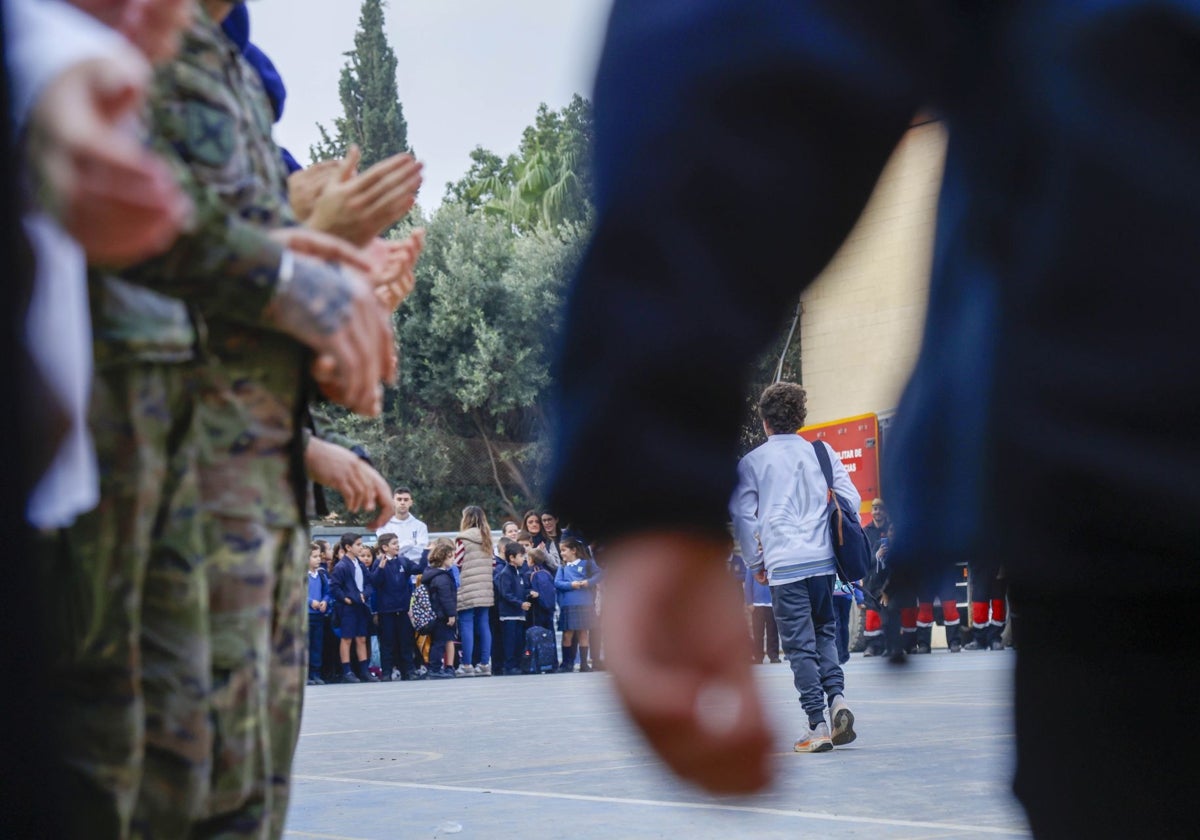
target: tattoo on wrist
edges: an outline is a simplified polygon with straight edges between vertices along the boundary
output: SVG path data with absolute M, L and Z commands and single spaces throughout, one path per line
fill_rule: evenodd
M 278 290 L 282 318 L 287 322 L 302 325 L 324 335 L 336 332 L 350 316 L 352 298 L 349 280 L 336 265 L 326 264 L 295 257 L 290 283 Z

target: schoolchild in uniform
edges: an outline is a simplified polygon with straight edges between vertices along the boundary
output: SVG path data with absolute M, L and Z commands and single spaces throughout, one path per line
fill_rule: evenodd
M 497 606 L 503 646 L 502 668 L 500 672 L 504 675 L 515 675 L 520 673 L 518 656 L 523 648 L 526 613 L 531 609 L 533 598 L 521 575 L 519 568 L 525 564 L 526 551 L 519 543 L 511 542 L 504 549 L 506 563 L 496 574 L 494 580 L 497 598 Z
M 529 584 L 532 594 L 536 593 L 537 597 L 532 600 L 532 607 L 530 611 L 530 625 L 542 627 L 553 632 L 554 628 L 553 624 L 556 602 L 556 592 L 553 573 L 549 567 L 549 557 L 543 549 L 535 548 L 527 552 L 531 572 Z
M 429 548 L 428 567 L 422 574 L 422 585 L 428 588 L 431 604 L 437 616 L 433 631 L 428 659 L 429 679 L 454 678 L 455 670 L 446 664 L 447 645 L 453 645 L 456 634 L 457 616 L 457 581 L 447 568 L 454 556 L 454 546 L 449 540 L 439 539 Z
M 329 577 L 323 565 L 324 555 L 321 547 L 315 542 L 310 544 L 309 570 L 307 577 L 307 597 L 309 628 L 309 673 L 307 685 L 325 685 L 321 674 L 325 629 L 330 605 L 329 586 Z
M 342 672 L 341 680 L 345 683 L 378 682 L 378 678 L 370 673 L 367 637 L 369 633 L 370 619 L 366 590 L 368 574 L 364 565 L 358 558 L 363 548 L 359 534 L 347 533 L 340 538 L 345 553 L 335 567 L 330 583 L 330 591 L 338 612 L 341 639 L 339 649 Z M 351 670 L 350 659 L 352 639 L 357 655 L 359 670 L 357 675 Z
M 596 585 L 600 582 L 602 574 L 598 566 L 589 558 L 585 547 L 578 539 L 566 538 L 560 544 L 559 549 L 562 561 L 555 578 L 555 587 L 559 594 L 560 626 L 563 632 L 562 648 L 563 660 L 559 670 L 563 672 L 573 671 L 577 647 L 580 655 L 580 671 L 591 671 L 588 661 L 588 636 L 595 614 L 594 598 Z

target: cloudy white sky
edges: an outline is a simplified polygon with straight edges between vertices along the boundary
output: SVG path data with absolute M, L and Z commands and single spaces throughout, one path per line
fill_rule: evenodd
M 589 97 L 594 69 L 611 0 L 389 0 L 385 9 L 387 34 L 398 60 L 398 84 L 411 144 L 426 166 L 420 204 L 430 210 L 440 202 L 446 182 L 459 179 L 469 166 L 469 151 L 479 144 L 502 155 L 515 151 L 523 128 L 532 122 L 539 102 L 561 109 L 576 91 Z M 345 53 L 352 48 L 361 0 L 264 0 L 248 4 L 252 21 L 252 38 L 275 62 L 289 90 L 284 117 L 276 129 L 276 140 L 307 164 L 309 146 L 317 140 L 316 121 L 329 126 L 341 112 L 337 87 Z

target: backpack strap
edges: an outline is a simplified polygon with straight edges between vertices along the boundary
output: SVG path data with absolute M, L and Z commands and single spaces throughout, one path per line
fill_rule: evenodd
M 819 462 L 827 485 L 827 501 L 834 501 L 832 515 L 836 520 L 836 538 L 838 546 L 845 544 L 842 528 L 843 523 L 841 507 L 834 499 L 832 467 L 826 447 L 821 441 L 810 441 Z
M 832 468 L 827 449 L 821 441 L 810 441 L 818 460 L 828 488 L 831 494 L 833 491 L 833 483 Z

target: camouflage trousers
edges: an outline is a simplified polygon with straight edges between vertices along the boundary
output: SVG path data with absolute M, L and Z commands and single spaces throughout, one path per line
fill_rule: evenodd
M 192 367 L 180 364 L 133 364 L 98 370 L 90 411 L 101 471 L 101 500 L 98 508 L 78 520 L 44 561 L 49 583 L 43 590 L 57 756 L 64 767 L 55 782 L 66 803 L 72 835 L 180 837 L 207 794 L 211 737 L 208 724 L 209 666 L 206 586 L 197 515 L 198 492 L 191 426 L 193 418 Z
M 298 737 L 307 641 L 304 601 L 304 575 L 308 553 L 307 532 L 300 528 L 272 528 L 255 521 L 213 515 L 205 521 L 212 657 L 212 691 L 209 714 L 214 726 L 213 775 L 203 817 L 191 834 L 195 837 L 281 837 L 287 806 L 291 763 Z

